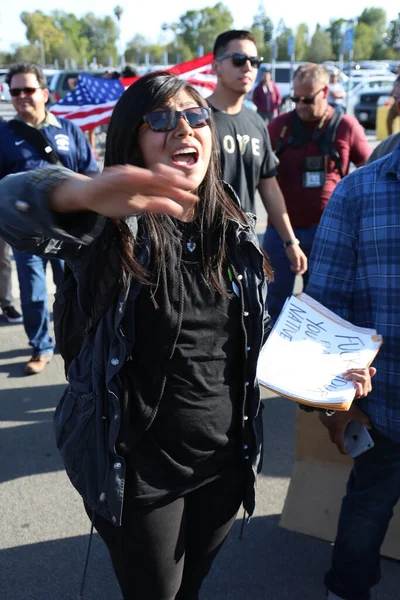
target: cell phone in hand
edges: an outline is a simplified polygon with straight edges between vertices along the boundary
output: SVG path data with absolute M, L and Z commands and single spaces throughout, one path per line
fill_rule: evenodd
M 373 447 L 374 443 L 366 427 L 356 420 L 352 420 L 347 426 L 345 431 L 344 442 L 347 453 L 354 458 L 360 455 Z

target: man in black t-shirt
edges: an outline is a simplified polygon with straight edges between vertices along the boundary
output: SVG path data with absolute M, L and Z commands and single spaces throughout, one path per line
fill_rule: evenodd
M 276 179 L 276 168 L 278 161 L 272 150 L 268 133 L 263 119 L 253 111 L 243 106 L 245 95 L 252 89 L 256 76 L 258 67 L 262 60 L 258 56 L 254 37 L 251 32 L 232 30 L 218 36 L 214 46 L 213 70 L 217 77 L 217 87 L 208 100 L 213 112 L 220 142 L 223 179 L 232 186 L 238 195 L 244 210 L 255 213 L 255 195 L 258 190 L 266 210 L 281 237 L 291 264 L 291 269 L 299 275 L 307 270 L 307 259 L 300 247 L 290 223 L 284 199 Z

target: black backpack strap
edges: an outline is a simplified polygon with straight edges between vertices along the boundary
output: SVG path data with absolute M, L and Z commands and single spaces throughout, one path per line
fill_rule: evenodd
M 334 162 L 341 178 L 344 178 L 341 162 L 340 154 L 333 145 L 339 125 L 342 119 L 342 115 L 339 111 L 335 111 L 324 128 L 318 129 L 311 134 L 307 129 L 294 110 L 291 118 L 283 127 L 275 148 L 275 154 L 279 157 L 287 147 L 291 147 L 298 148 L 312 140 L 316 141 L 320 152 L 324 156 L 330 156 Z M 289 130 L 289 135 L 286 140 L 284 138 Z
M 274 150 L 277 157 L 278 157 L 289 147 L 298 148 L 312 140 L 312 135 L 305 126 L 294 110 L 282 129 Z M 285 139 L 287 133 L 290 135 Z
M 40 156 L 49 163 L 54 164 L 62 165 L 59 157 L 55 150 L 52 148 L 47 139 L 41 131 L 23 122 L 16 119 L 12 119 L 8 123 L 9 128 L 15 133 L 20 136 L 39 152 Z
M 328 156 L 333 160 L 341 178 L 343 178 L 344 174 L 342 168 L 341 158 L 339 153 L 335 147 L 334 143 L 343 114 L 335 110 L 331 118 L 328 122 L 326 126 L 321 132 L 316 141 L 319 149 L 322 154 Z

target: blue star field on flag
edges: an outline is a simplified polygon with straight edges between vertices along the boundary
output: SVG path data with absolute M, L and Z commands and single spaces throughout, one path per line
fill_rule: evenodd
M 122 94 L 125 88 L 119 80 L 113 79 L 105 79 L 93 76 L 85 73 L 79 75 L 75 89 L 70 92 L 66 97 L 58 102 L 59 105 L 69 106 L 98 105 L 117 100 Z

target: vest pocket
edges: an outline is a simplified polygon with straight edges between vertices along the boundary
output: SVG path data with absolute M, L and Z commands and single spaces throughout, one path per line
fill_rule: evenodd
M 95 395 L 93 392 L 87 393 L 78 393 L 69 386 L 65 391 L 57 407 L 53 421 L 57 447 L 59 450 L 67 472 L 73 484 L 75 485 L 73 479 L 79 472 L 82 459 L 91 436 L 87 432 L 95 426 L 94 412 L 95 402 Z

